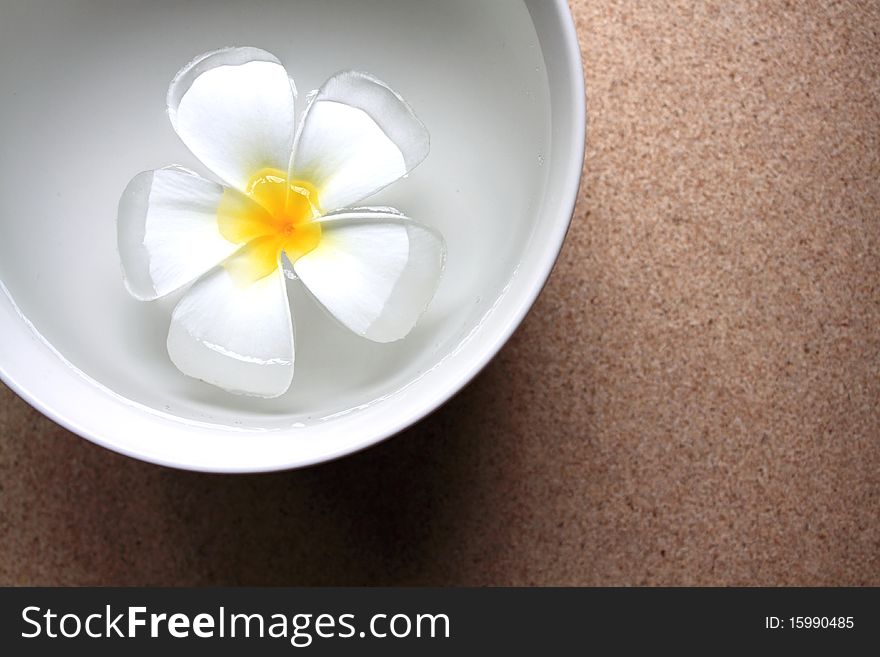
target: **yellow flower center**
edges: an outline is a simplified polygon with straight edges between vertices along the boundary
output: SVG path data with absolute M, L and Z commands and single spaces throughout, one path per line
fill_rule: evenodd
M 276 169 L 265 168 L 252 175 L 246 187 L 247 197 L 234 190 L 225 191 L 218 207 L 218 225 L 221 233 L 229 242 L 247 245 L 223 265 L 242 282 L 253 282 L 273 273 L 278 267 L 282 251 L 293 262 L 317 247 L 321 237 L 321 226 L 314 220 L 323 214 L 318 201 L 318 190 L 310 183 L 298 180 L 288 181 L 286 173 Z

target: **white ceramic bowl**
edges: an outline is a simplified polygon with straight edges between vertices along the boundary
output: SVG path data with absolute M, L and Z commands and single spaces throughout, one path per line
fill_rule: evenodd
M 580 180 L 585 132 L 585 102 L 579 49 L 569 9 L 563 0 L 423 0 L 336 0 L 120 3 L 109 0 L 73 0 L 65 3 L 34 1 L 4 7 L 0 31 L 0 282 L 0 375 L 9 386 L 47 416 L 95 443 L 139 459 L 181 468 L 220 472 L 270 471 L 314 464 L 368 447 L 416 422 L 455 394 L 496 354 L 526 314 L 549 275 L 569 224 Z M 276 53 L 305 92 L 339 69 L 356 68 L 373 72 L 405 96 L 432 133 L 432 153 L 411 176 L 371 199 L 370 203 L 394 205 L 444 233 L 448 246 L 447 269 L 435 300 L 413 333 L 402 342 L 379 346 L 351 335 L 314 310 L 294 285 L 290 292 L 297 332 L 297 367 L 291 392 L 273 401 L 236 397 L 179 374 L 165 354 L 164 341 L 173 300 L 142 304 L 125 295 L 115 248 L 115 205 L 127 181 L 138 171 L 176 163 L 204 171 L 175 137 L 164 113 L 165 89 L 175 71 L 197 53 L 229 45 L 254 45 Z

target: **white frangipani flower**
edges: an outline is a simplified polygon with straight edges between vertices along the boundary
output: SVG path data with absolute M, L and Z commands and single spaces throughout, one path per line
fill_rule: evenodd
M 289 266 L 315 299 L 340 322 L 359 335 L 377 342 L 391 342 L 408 334 L 435 293 L 444 264 L 445 248 L 442 236 L 391 208 L 350 207 L 407 174 L 428 155 L 429 134 L 403 99 L 382 82 L 362 72 L 342 72 L 330 78 L 310 99 L 297 126 L 295 118 L 296 87 L 281 63 L 268 52 L 248 47 L 225 49 L 204 54 L 182 69 L 171 83 L 166 101 L 172 125 L 183 142 L 224 184 L 214 182 L 177 166 L 144 172 L 132 179 L 121 198 L 118 219 L 118 243 L 126 286 L 135 298 L 152 301 L 192 283 L 173 312 L 167 343 L 170 358 L 183 373 L 234 392 L 265 397 L 279 396 L 291 385 L 294 363 L 293 325 L 286 290 L 285 266 Z

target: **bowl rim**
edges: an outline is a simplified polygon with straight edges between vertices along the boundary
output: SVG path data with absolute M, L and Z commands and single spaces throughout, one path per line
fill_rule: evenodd
M 505 316 L 493 318 L 497 325 L 479 341 L 481 346 L 472 357 L 459 363 L 452 376 L 445 376 L 446 385 L 436 388 L 431 397 L 422 403 L 411 404 L 394 415 L 394 419 L 367 431 L 357 424 L 348 423 L 361 434 L 357 441 L 348 441 L 306 458 L 240 463 L 231 461 L 204 463 L 185 458 L 178 458 L 133 448 L 73 413 L 59 410 L 59 404 L 49 402 L 37 385 L 40 375 L 49 376 L 53 359 L 60 359 L 68 369 L 67 375 L 76 377 L 86 387 L 85 396 L 101 395 L 111 404 L 123 403 L 121 409 L 127 413 L 133 408 L 149 412 L 157 421 L 148 430 L 171 429 L 162 425 L 162 413 L 122 397 L 77 369 L 45 339 L 18 309 L 11 294 L 0 280 L 0 315 L 17 316 L 31 339 L 30 343 L 16 346 L 14 353 L 0 343 L 0 352 L 8 356 L 0 360 L 0 379 L 30 405 L 58 424 L 91 442 L 121 454 L 155 464 L 184 470 L 217 473 L 251 473 L 290 470 L 340 458 L 384 441 L 431 414 L 469 384 L 498 353 L 521 323 L 546 284 L 559 255 L 573 215 L 580 185 L 585 149 L 586 125 L 586 101 L 581 54 L 573 17 L 566 0 L 538 1 L 526 0 L 526 6 L 535 21 L 535 10 L 549 12 L 558 29 L 556 46 L 563 53 L 558 65 L 567 67 L 564 77 L 568 88 L 566 116 L 570 118 L 570 140 L 567 151 L 550 157 L 564 157 L 563 178 L 558 186 L 561 191 L 557 219 L 549 225 L 542 245 L 540 261 L 529 279 L 518 286 L 515 295 L 506 294 Z M 7 364 L 11 358 L 18 366 L 16 372 Z M 552 140 L 554 151 L 559 149 L 558 140 Z M 182 430 L 191 428 L 181 424 Z

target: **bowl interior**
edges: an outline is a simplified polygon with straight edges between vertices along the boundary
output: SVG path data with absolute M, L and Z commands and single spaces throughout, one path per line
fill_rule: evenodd
M 0 320 L 6 344 L 0 369 L 29 398 L 73 429 L 122 451 L 170 464 L 217 469 L 285 467 L 321 459 L 328 449 L 341 452 L 379 438 L 423 414 L 463 384 L 515 326 L 555 255 L 568 217 L 548 200 L 551 170 L 570 174 L 573 160 L 567 143 L 556 156 L 555 143 L 573 136 L 559 120 L 572 118 L 558 107 L 570 99 L 554 99 L 545 61 L 562 3 L 455 0 L 414 2 L 395 0 L 200 2 L 115 3 L 110 0 L 81 0 L 64 3 L 20 3 L 5 11 L 0 33 L 0 135 L 4 148 L 0 193 L 0 278 L 11 300 Z M 115 245 L 115 210 L 121 190 L 136 172 L 177 163 L 210 175 L 176 138 L 164 111 L 165 90 L 176 70 L 198 53 L 228 45 L 255 45 L 276 54 L 296 81 L 301 97 L 339 69 L 364 69 L 385 80 L 406 98 L 431 132 L 432 153 L 411 175 L 368 200 L 369 204 L 391 205 L 440 230 L 447 240 L 448 260 L 442 284 L 426 315 L 407 339 L 383 346 L 354 336 L 319 309 L 295 281 L 288 286 L 296 330 L 296 370 L 290 392 L 272 401 L 235 396 L 180 374 L 167 357 L 165 340 L 171 311 L 179 296 L 144 304 L 129 297 L 123 286 Z M 51 381 L 25 381 L 38 356 L 22 361 L 27 350 L 40 350 Z M 149 439 L 147 426 L 132 428 L 132 413 L 169 437 Z M 195 442 L 183 448 L 171 438 L 180 431 Z M 225 466 L 204 453 L 207 445 L 221 451 Z M 95 403 L 109 413 L 97 427 Z M 269 443 L 287 440 L 281 457 Z M 247 463 L 259 442 L 260 463 Z M 63 411 L 61 396 L 79 401 Z M 381 427 L 369 418 L 394 416 Z

